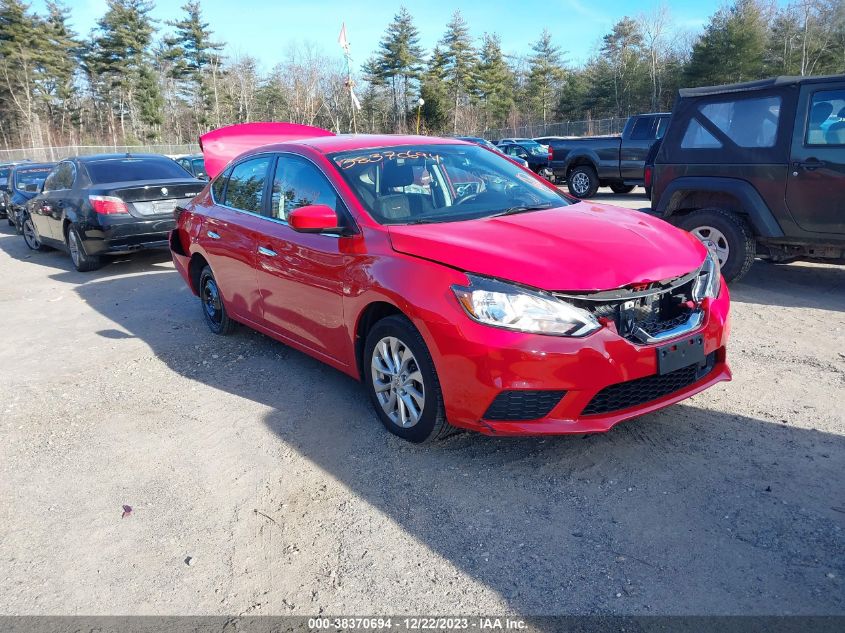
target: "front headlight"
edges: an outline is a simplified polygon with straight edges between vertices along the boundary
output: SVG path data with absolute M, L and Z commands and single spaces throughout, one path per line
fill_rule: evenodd
M 714 298 L 718 297 L 720 290 L 721 279 L 719 263 L 715 256 L 709 250 L 707 256 L 696 280 L 692 292 L 694 301 L 699 302 L 707 297 Z
M 600 328 L 598 321 L 588 312 L 540 291 L 534 291 L 511 284 L 467 274 L 471 284 L 467 287 L 455 285 L 451 287 L 459 302 L 470 317 L 481 323 L 518 331 L 552 335 L 578 337 L 592 333 Z

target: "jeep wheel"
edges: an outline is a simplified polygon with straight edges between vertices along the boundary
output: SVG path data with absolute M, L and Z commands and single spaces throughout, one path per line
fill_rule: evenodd
M 742 217 L 728 211 L 713 208 L 694 211 L 682 217 L 678 222 L 678 226 L 688 231 L 704 243 L 719 261 L 722 273 L 727 282 L 740 280 L 750 269 L 756 253 L 756 242 L 750 228 Z
M 635 186 L 629 185 L 625 185 L 621 183 L 616 183 L 609 185 L 612 191 L 617 194 L 625 194 L 629 193 L 634 190 Z
M 580 199 L 589 198 L 595 195 L 599 187 L 599 181 L 595 169 L 590 166 L 582 165 L 574 168 L 569 174 L 567 181 L 569 192 L 574 196 Z

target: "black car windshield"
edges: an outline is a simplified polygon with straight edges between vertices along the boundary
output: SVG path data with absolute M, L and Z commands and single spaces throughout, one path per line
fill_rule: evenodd
M 53 164 L 48 166 L 27 168 L 15 170 L 14 185 L 17 190 L 22 191 L 37 191 L 41 186 L 53 168 Z
M 561 193 L 505 158 L 474 145 L 433 144 L 347 151 L 328 155 L 344 179 L 355 192 L 361 203 L 378 223 L 389 225 L 436 222 L 451 222 L 569 205 L 569 200 Z
M 188 172 L 174 161 L 166 157 L 134 158 L 129 157 L 92 160 L 84 162 L 93 184 L 101 184 L 117 182 L 140 181 L 166 179 L 181 179 L 193 177 Z

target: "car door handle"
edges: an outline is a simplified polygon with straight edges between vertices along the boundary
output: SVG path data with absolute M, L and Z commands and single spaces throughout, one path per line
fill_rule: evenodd
M 808 161 L 795 163 L 795 166 L 811 171 L 821 167 L 823 167 L 827 164 L 825 162 L 813 159 Z
M 258 247 L 258 253 L 264 255 L 268 257 L 276 257 L 277 253 L 274 251 L 268 248 L 262 247 Z
M 207 231 L 207 236 L 212 239 L 217 240 L 221 239 L 221 236 L 217 233 L 211 230 Z

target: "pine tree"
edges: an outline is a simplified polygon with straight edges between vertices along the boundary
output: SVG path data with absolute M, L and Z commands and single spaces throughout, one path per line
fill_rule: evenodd
M 539 39 L 531 46 L 533 53 L 528 59 L 529 69 L 527 88 L 527 96 L 532 108 L 540 117 L 544 125 L 559 99 L 560 83 L 565 75 L 560 48 L 552 43 L 552 37 L 548 29 L 544 29 Z
M 175 33 L 164 38 L 163 60 L 169 63 L 169 76 L 175 80 L 181 97 L 187 102 L 194 112 L 195 134 L 201 134 L 209 122 L 209 114 L 213 109 L 213 90 L 206 72 L 217 54 L 223 48 L 222 44 L 215 42 L 208 23 L 203 21 L 200 3 L 195 0 L 191 0 L 181 8 L 185 15 L 181 20 L 166 22 L 175 29 Z
M 393 112 L 394 128 L 404 132 L 407 128 L 407 116 L 410 96 L 413 90 L 413 82 L 419 79 L 422 68 L 423 49 L 419 44 L 419 33 L 413 22 L 413 18 L 403 5 L 387 29 L 379 44 L 379 49 L 375 57 L 366 68 L 366 72 L 378 77 L 380 81 L 391 86 L 393 101 Z
M 514 104 L 515 80 L 513 71 L 509 66 L 502 51 L 499 37 L 495 34 L 490 35 L 485 34 L 483 38 L 478 66 L 476 88 L 481 99 L 484 113 L 484 127 L 504 127 L 507 117 Z
M 422 109 L 422 115 L 424 122 L 424 129 L 429 133 L 440 133 L 444 131 L 448 121 L 448 114 L 449 94 L 445 79 L 446 75 L 446 59 L 438 44 L 433 51 L 427 68 L 421 79 L 420 95 L 424 102 Z
M 686 72 L 687 81 L 693 85 L 714 85 L 745 81 L 760 78 L 764 71 L 764 55 L 767 39 L 767 23 L 761 7 L 756 0 L 737 0 L 735 4 L 725 9 L 721 9 L 712 17 L 703 34 L 693 48 L 692 56 Z
M 476 53 L 473 47 L 468 27 L 460 12 L 456 10 L 447 26 L 447 30 L 439 44 L 442 56 L 444 78 L 447 84 L 454 108 L 453 113 L 453 133 L 457 134 L 459 113 L 462 101 L 468 101 L 475 82 L 474 72 L 477 67 Z
M 0 72 L 0 83 L 2 83 L 4 101 L 8 104 L 6 110 L 13 120 L 21 122 L 21 143 L 36 147 L 42 145 L 37 81 L 43 58 L 43 48 L 40 36 L 42 25 L 38 17 L 30 13 L 28 6 L 19 0 L 4 0 L 0 5 Z
M 70 12 L 66 7 L 56 2 L 48 1 L 47 6 L 48 14 L 43 23 L 44 43 L 42 59 L 42 98 L 47 109 L 48 135 L 51 127 L 56 127 L 61 137 L 65 138 L 72 126 L 80 122 L 80 109 L 78 103 L 78 91 L 75 81 L 80 45 L 67 22 Z
M 626 117 L 641 107 L 634 95 L 641 94 L 647 71 L 644 61 L 643 38 L 639 25 L 636 21 L 626 16 L 616 23 L 609 34 L 604 36 L 601 52 L 613 72 L 613 97 L 615 105 L 614 117 Z
M 84 65 L 90 81 L 101 102 L 109 107 L 110 116 L 108 124 L 115 143 L 119 132 L 124 142 L 134 138 L 148 136 L 148 131 L 141 129 L 148 123 L 139 115 L 143 108 L 139 109 L 134 101 L 140 91 L 146 101 L 153 99 L 152 93 L 157 89 L 157 83 L 153 84 L 143 70 L 150 62 L 150 48 L 154 27 L 149 14 L 153 7 L 152 1 L 144 0 L 108 0 L 108 11 L 98 22 L 84 56 Z M 130 121 L 127 130 L 127 117 Z

